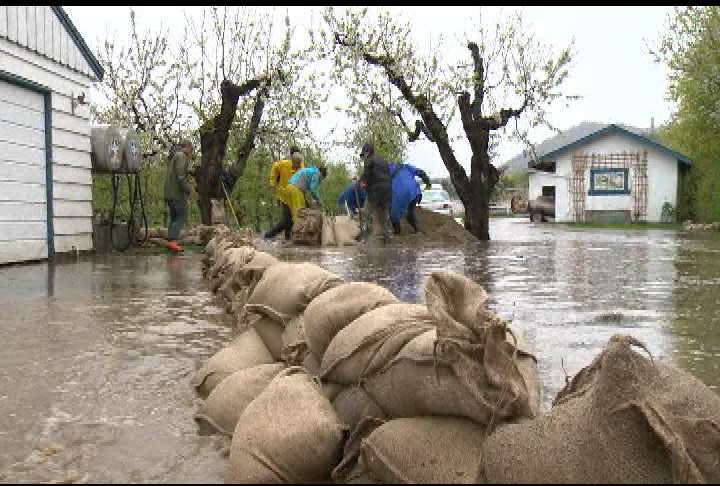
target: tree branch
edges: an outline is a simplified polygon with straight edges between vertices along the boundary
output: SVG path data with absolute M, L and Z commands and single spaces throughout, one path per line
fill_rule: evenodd
M 455 187 L 461 188 L 460 193 L 468 186 L 468 178 L 464 168 L 459 164 L 450 144 L 446 128 L 436 114 L 427 98 L 423 95 L 415 95 L 403 76 L 395 67 L 396 61 L 388 56 L 373 55 L 367 52 L 359 42 L 345 39 L 336 31 L 334 35 L 336 44 L 350 48 L 360 47 L 360 56 L 370 64 L 383 68 L 390 82 L 398 89 L 405 100 L 417 111 L 421 118 L 425 128 L 432 136 L 431 140 L 437 145 L 441 157 L 451 176 Z M 468 194 L 459 194 L 462 198 L 467 199 Z M 416 123 L 416 130 L 419 128 Z
M 515 118 L 519 117 L 528 105 L 528 99 L 526 98 L 522 106 L 518 110 L 508 109 L 502 109 L 498 115 L 494 117 L 482 117 L 479 123 L 488 130 L 496 130 L 505 126 L 511 118 L 515 117 Z
M 475 119 L 480 119 L 482 116 L 482 105 L 484 98 L 485 68 L 484 67 L 483 61 L 480 55 L 478 45 L 474 42 L 469 42 L 468 45 L 474 64 L 474 72 L 473 81 L 475 98 L 472 103 L 472 114 Z

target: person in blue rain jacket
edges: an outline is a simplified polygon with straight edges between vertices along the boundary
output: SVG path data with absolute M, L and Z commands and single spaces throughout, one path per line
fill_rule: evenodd
M 408 222 L 413 229 L 416 234 L 419 228 L 415 214 L 415 207 L 421 201 L 422 191 L 415 177 L 420 177 L 428 188 L 432 185 L 425 171 L 410 164 L 391 162 L 389 168 L 392 179 L 392 199 L 390 211 L 390 220 L 395 234 L 400 234 L 400 221 L 403 216 L 406 216 Z
M 357 180 L 354 180 L 344 191 L 340 196 L 337 201 L 338 206 L 342 209 L 344 208 L 344 204 L 347 203 L 348 207 L 352 214 L 356 214 L 358 212 L 358 208 L 363 208 L 367 194 L 365 190 L 360 185 Z

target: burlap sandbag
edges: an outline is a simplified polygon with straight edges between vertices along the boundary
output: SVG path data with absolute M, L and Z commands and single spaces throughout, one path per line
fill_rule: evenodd
M 691 483 L 720 483 L 720 397 L 693 376 L 675 367 L 658 364 L 631 349 L 632 345 L 644 346 L 630 336 L 613 336 L 606 347 L 589 366 L 580 371 L 557 396 L 550 412 L 537 419 L 501 426 L 486 441 L 478 480 L 495 483 Z
M 342 279 L 334 274 L 313 263 L 283 263 L 279 262 L 267 268 L 262 277 L 255 287 L 245 307 L 247 312 L 256 312 L 268 315 L 277 315 L 285 321 L 302 313 L 312 300 L 324 292 L 342 283 Z
M 293 226 L 292 239 L 295 244 L 304 245 L 317 246 L 321 244 L 323 221 L 323 212 L 320 210 L 305 208 L 299 208 Z
M 485 426 L 463 418 L 451 417 L 415 417 L 390 420 L 374 430 L 362 443 L 361 450 L 364 465 L 371 471 L 373 476 L 386 484 L 464 484 L 473 483 L 477 477 L 478 459 L 481 455 L 486 434 Z
M 388 364 L 385 368 L 365 379 L 364 386 L 368 393 L 378 405 L 390 418 L 396 418 L 432 415 L 451 415 L 465 417 L 482 424 L 487 424 L 491 421 L 492 409 L 489 405 L 478 401 L 475 393 L 468 389 L 468 385 L 457 377 L 450 365 L 437 360 L 434 351 L 436 341 L 436 329 L 425 332 L 408 343 Z M 472 385 L 477 388 L 485 385 L 479 382 Z
M 274 360 L 279 361 L 281 360 L 281 353 L 283 344 L 282 337 L 283 330 L 282 326 L 273 319 L 267 316 L 255 316 L 251 325 L 256 331 L 263 341 Z
M 256 251 L 253 247 L 246 246 L 240 247 L 230 247 L 225 249 L 220 252 L 215 263 L 208 273 L 208 278 L 213 282 L 211 286 L 214 292 L 219 287 L 225 283 L 227 278 L 234 274 L 238 270 L 245 267 L 253 258 Z
M 398 299 L 388 290 L 376 284 L 367 282 L 348 282 L 328 290 L 318 296 L 309 303 L 303 314 L 303 325 L 308 347 L 315 356 L 323 356 L 329 343 L 338 332 L 360 316 L 376 308 L 392 303 L 397 303 Z
M 231 374 L 239 370 L 263 364 L 271 364 L 275 361 L 255 329 L 249 329 L 238 336 L 227 346 L 213 356 L 197 370 L 190 382 L 200 397 L 204 398 L 208 396 L 215 386 Z
M 321 379 L 349 385 L 358 383 L 384 368 L 409 341 L 434 327 L 434 322 L 424 305 L 417 304 L 395 303 L 376 308 L 362 315 L 338 332 L 328 346 L 321 361 L 320 374 Z
M 285 364 L 279 363 L 255 366 L 234 372 L 216 386 L 209 395 L 206 400 L 201 402 L 194 417 L 197 422 L 205 422 L 218 431 L 228 436 L 232 436 L 239 417 L 250 402 L 256 398 L 268 385 L 277 374 L 285 368 Z
M 344 427 L 350 432 L 354 431 L 363 418 L 367 417 L 371 417 L 382 420 L 387 418 L 385 414 L 364 389 L 360 386 L 344 386 L 331 401 L 332 405 Z
M 355 239 L 360 233 L 360 227 L 358 222 L 345 215 L 335 216 L 333 222 L 333 226 L 336 246 L 350 246 L 355 245 L 359 242 Z
M 437 323 L 437 334 L 436 353 L 438 361 L 449 366 L 459 383 L 470 393 L 482 411 L 478 415 L 484 415 L 492 422 L 480 421 L 492 428 L 493 420 L 503 421 L 523 417 L 534 417 L 539 410 L 533 408 L 527 386 L 535 386 L 536 383 L 527 384 L 523 375 L 518 368 L 518 357 L 531 359 L 536 362 L 535 357 L 518 348 L 508 336 L 511 332 L 506 321 L 499 318 L 487 307 L 485 291 L 482 287 L 465 276 L 453 273 L 436 271 L 427 278 L 424 286 L 427 306 Z
M 230 311 L 236 315 L 236 327 L 241 331 L 247 328 L 251 324 L 250 314 L 246 311 L 245 306 L 258 283 L 262 278 L 266 270 L 270 267 L 278 263 L 278 260 L 270 254 L 256 250 L 251 260 L 242 267 L 235 270 L 234 274 L 230 276 L 238 289 L 234 296 Z M 272 309 L 264 309 L 256 310 L 255 314 L 264 315 L 269 315 Z
M 321 246 L 337 246 L 333 226 L 333 218 L 330 216 L 324 215 L 321 233 Z
M 327 481 L 341 457 L 343 441 L 342 425 L 328 400 L 317 383 L 302 368 L 291 367 L 278 374 L 258 397 L 247 406 L 238 421 L 233 435 L 226 475 L 226 483 L 306 483 Z

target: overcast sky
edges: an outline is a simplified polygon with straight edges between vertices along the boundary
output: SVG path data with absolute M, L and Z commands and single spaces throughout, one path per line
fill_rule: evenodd
M 517 9 L 524 10 L 528 28 L 535 33 L 537 39 L 551 46 L 556 53 L 574 38 L 576 55 L 570 77 L 564 86 L 563 93 L 582 95 L 582 99 L 572 102 L 569 108 L 560 105 L 551 112 L 551 122 L 560 129 L 567 129 L 584 121 L 617 122 L 644 128 L 649 127 L 653 118 L 656 127 L 668 120 L 673 107 L 666 99 L 667 70 L 664 65 L 654 63 L 646 47 L 655 43 L 666 27 L 666 20 L 673 7 L 614 6 L 492 7 L 424 7 L 387 7 L 399 16 L 410 21 L 413 26 L 413 35 L 419 47 L 428 46 L 442 36 L 445 49 L 467 50 L 460 41 L 464 33 L 471 33 L 480 22 L 487 25 L 500 14 L 504 18 Z M 94 53 L 106 36 L 115 36 L 117 44 L 123 44 L 129 32 L 129 6 L 75 6 L 63 7 Z M 135 8 L 140 29 L 170 28 L 180 32 L 185 24 L 183 10 L 191 12 L 198 7 L 140 6 Z M 411 143 L 407 161 L 425 169 L 434 176 L 446 176 L 447 172 L 434 145 L 426 141 Z M 311 9 L 307 7 L 287 7 L 294 24 L 306 24 L 311 17 Z M 521 152 L 522 146 L 506 143 L 501 145 L 498 165 Z M 459 143 L 456 150 L 459 160 L 468 168 L 470 151 L 466 143 Z M 539 130 L 530 140 L 539 143 L 553 134 Z M 328 128 L 318 121 L 317 129 L 320 133 Z M 286 7 L 276 7 L 276 11 L 283 13 Z

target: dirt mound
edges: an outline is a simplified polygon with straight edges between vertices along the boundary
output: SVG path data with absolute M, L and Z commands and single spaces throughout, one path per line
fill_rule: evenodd
M 457 222 L 452 216 L 417 208 L 416 213 L 419 228 L 419 232 L 415 234 L 405 218 L 401 219 L 401 234 L 397 235 L 391 234 L 390 244 L 394 244 L 411 245 L 411 246 L 432 244 L 445 245 L 459 245 L 477 242 L 477 240 L 472 234 L 465 230 L 462 224 Z

